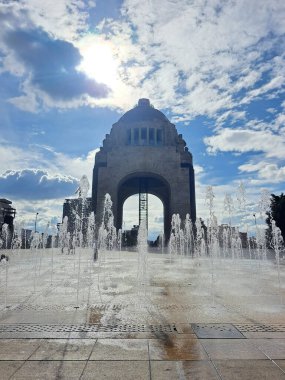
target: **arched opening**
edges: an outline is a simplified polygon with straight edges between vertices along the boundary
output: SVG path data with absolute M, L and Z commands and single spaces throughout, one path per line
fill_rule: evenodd
M 148 194 L 148 219 L 147 223 L 148 227 L 148 240 L 151 246 L 158 246 L 159 241 L 164 233 L 164 207 L 162 201 L 156 196 L 152 194 Z M 123 221 L 122 228 L 125 233 L 125 236 L 130 236 L 130 239 L 135 238 L 136 233 L 136 229 L 139 224 L 139 193 L 131 196 L 126 199 L 123 205 Z
M 162 205 L 161 207 L 163 211 L 162 215 L 156 215 L 157 219 L 155 220 L 162 222 L 162 227 L 164 230 L 164 238 L 168 241 L 170 230 L 171 221 L 170 198 L 170 187 L 167 181 L 162 177 L 152 173 L 137 172 L 129 175 L 122 179 L 119 184 L 117 190 L 117 224 L 118 228 L 124 228 L 123 223 L 123 206 L 126 200 L 130 197 L 143 192 L 148 194 L 149 199 L 151 199 L 157 206 L 161 201 Z M 139 209 L 138 204 L 132 208 L 137 211 Z M 155 207 L 151 207 L 154 211 L 155 214 Z M 133 199 L 128 202 L 135 202 Z M 153 220 L 148 220 L 153 224 Z M 152 199 L 151 195 L 156 197 Z M 158 198 L 159 202 L 154 199 Z

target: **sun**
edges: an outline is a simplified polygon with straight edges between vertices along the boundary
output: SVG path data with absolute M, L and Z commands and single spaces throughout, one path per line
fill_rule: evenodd
M 80 46 L 80 53 L 83 58 L 79 66 L 78 65 L 78 70 L 82 71 L 89 77 L 96 80 L 99 83 L 103 83 L 112 89 L 115 87 L 117 79 L 118 73 L 118 64 L 116 60 L 114 55 L 114 51 L 112 47 L 109 42 L 103 41 L 87 41 Z

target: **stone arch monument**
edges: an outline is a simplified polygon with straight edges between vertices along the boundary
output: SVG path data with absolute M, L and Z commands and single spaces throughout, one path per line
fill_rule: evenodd
M 113 203 L 114 223 L 117 229 L 122 228 L 122 222 L 123 204 L 128 197 L 135 194 L 152 194 L 157 196 L 162 202 L 164 210 L 164 232 L 167 240 L 171 234 L 171 215 L 178 212 L 183 219 L 189 213 L 194 223 L 196 218 L 195 189 L 194 173 L 192 155 L 186 147 L 186 143 L 173 125 L 162 112 L 152 107 L 148 99 L 140 99 L 137 106 L 124 114 L 112 127 L 110 134 L 107 134 L 100 151 L 96 154 L 93 174 L 92 197 L 93 209 L 99 221 L 102 214 L 105 193 L 110 193 Z M 144 197 L 140 202 L 145 202 Z

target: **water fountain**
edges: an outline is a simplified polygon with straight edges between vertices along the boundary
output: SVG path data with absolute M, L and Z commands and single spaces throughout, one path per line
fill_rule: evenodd
M 138 240 L 137 247 L 138 253 L 137 258 L 138 256 L 138 261 L 137 276 L 138 286 L 141 287 L 141 286 L 145 288 L 148 282 L 147 275 L 148 274 L 147 267 L 148 252 L 147 235 L 147 229 L 146 225 L 145 220 L 144 220 L 139 227 L 138 236 Z
M 194 227 L 188 214 L 183 221 L 179 215 L 173 215 L 171 236 L 168 246 L 161 251 L 149 253 L 147 249 L 147 233 L 145 225 L 140 225 L 137 252 L 127 252 L 122 249 L 122 232 L 115 230 L 111 197 L 106 193 L 102 220 L 96 220 L 94 213 L 90 215 L 84 228 L 83 214 L 76 214 L 75 231 L 69 231 L 69 221 L 65 217 L 59 231 L 54 227 L 48 226 L 43 234 L 33 233 L 31 239 L 31 249 L 20 247 L 20 234 L 18 226 L 13 237 L 12 249 L 8 249 L 5 242 L 7 231 L 1 236 L 3 247 L 2 252 L 9 257 L 9 261 L 0 265 L 1 307 L 3 320 L 8 320 L 12 314 L 15 321 L 19 318 L 44 319 L 43 310 L 60 310 L 51 317 L 57 322 L 66 311 L 72 309 L 78 312 L 82 321 L 110 324 L 143 323 L 153 323 L 159 320 L 172 321 L 179 317 L 183 322 L 196 321 L 231 321 L 242 322 L 251 320 L 265 322 L 273 319 L 277 321 L 283 319 L 285 286 L 283 261 L 284 245 L 280 231 L 272 219 L 272 245 L 270 252 L 274 254 L 272 259 L 267 260 L 268 248 L 264 243 L 264 234 L 260 226 L 256 226 L 256 243 L 244 247 L 238 228 L 231 225 L 233 210 L 233 199 L 227 195 L 225 199 L 225 209 L 229 222 L 221 228 L 218 223 L 214 208 L 214 193 L 210 186 L 205 194 L 209 212 L 206 224 L 198 217 Z M 85 178 L 80 184 L 79 195 L 84 203 L 89 188 Z M 241 189 L 238 199 L 240 209 L 245 209 L 244 189 Z M 50 248 L 46 248 L 48 234 L 51 229 L 53 234 Z M 265 214 L 267 201 L 264 194 L 260 209 Z M 15 315 L 17 310 L 27 310 L 24 314 Z M 38 311 L 32 315 L 29 310 Z

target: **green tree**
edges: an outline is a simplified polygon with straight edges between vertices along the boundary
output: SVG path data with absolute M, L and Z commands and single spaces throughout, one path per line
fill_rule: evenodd
M 267 233 L 267 237 L 269 241 L 271 241 L 272 233 L 272 219 L 274 219 L 276 223 L 276 226 L 280 228 L 283 239 L 285 242 L 285 194 L 281 193 L 280 197 L 279 195 L 271 194 L 271 199 L 270 210 L 267 214 L 266 222 L 268 226 Z

